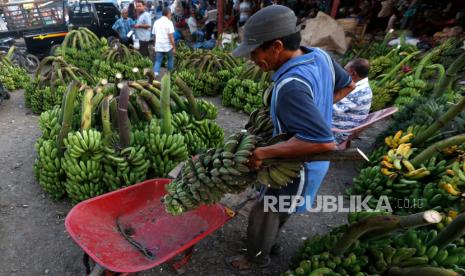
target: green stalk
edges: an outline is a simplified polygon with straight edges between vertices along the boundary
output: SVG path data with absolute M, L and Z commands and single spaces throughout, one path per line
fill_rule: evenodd
M 427 63 L 430 62 L 431 58 L 438 53 L 438 52 L 442 50 L 438 47 L 439 48 L 436 48 L 431 51 L 422 58 L 415 69 L 414 79 L 421 79 L 421 75 Z
M 151 109 L 153 113 L 154 113 L 158 116 L 157 117 L 161 118 L 161 104 L 158 98 L 147 90 L 143 89 L 143 90 L 139 92 L 139 95 L 147 102 Z
M 413 267 L 395 267 L 389 268 L 386 274 L 388 276 L 459 276 L 460 274 L 452 270 L 447 269 L 438 267 L 424 266 L 415 266 Z
M 414 158 L 411 162 L 415 167 L 418 167 L 425 163 L 431 158 L 435 156 L 438 152 L 445 148 L 456 145 L 459 145 L 465 142 L 465 134 L 461 134 L 461 135 L 454 136 L 438 142 L 430 146 L 424 150 Z
M 132 122 L 134 124 L 139 122 L 140 120 L 137 111 L 134 106 L 131 102 L 130 100 L 128 103 L 128 111 L 130 122 Z
M 103 135 L 105 139 L 109 139 L 112 135 L 112 132 L 110 120 L 110 104 L 109 104 L 111 96 L 108 96 L 103 99 L 102 103 L 101 114 L 102 125 Z
M 6 59 L 11 60 L 11 58 L 16 49 L 16 45 L 15 47 L 14 45 L 10 47 L 6 55 L 5 56 Z
M 173 132 L 172 124 L 171 119 L 172 121 L 172 116 L 170 108 L 171 99 L 170 96 L 171 89 L 170 84 L 170 78 L 169 74 L 167 74 L 162 78 L 162 82 L 161 103 L 162 117 L 161 128 L 163 133 L 167 135 L 171 135 Z
M 432 136 L 441 129 L 448 123 L 452 120 L 465 109 L 465 97 L 462 97 L 460 101 L 452 107 L 445 113 L 439 118 L 429 127 L 424 131 L 420 133 L 421 134 L 413 139 L 412 144 L 418 147 L 422 145 L 426 140 Z
M 145 100 L 141 97 L 140 96 L 136 96 L 136 102 L 142 113 L 145 120 L 149 122 L 152 120 L 153 116 L 151 111 L 148 105 Z
M 112 123 L 113 129 L 119 130 L 118 121 L 117 104 L 118 100 L 116 99 L 119 97 L 115 97 L 110 100 L 110 119 Z
M 85 91 L 82 101 L 81 110 L 81 130 L 88 130 L 91 126 L 92 109 L 92 105 L 93 89 L 91 88 L 86 88 Z
M 175 81 L 175 83 L 181 90 L 184 94 L 188 101 L 191 111 L 191 112 L 196 120 L 201 120 L 202 118 L 200 113 L 197 107 L 197 103 L 193 94 L 193 92 L 181 78 L 177 77 Z
M 350 225 L 348 229 L 332 249 L 332 253 L 337 256 L 344 254 L 360 237 L 369 232 L 383 230 L 384 233 L 390 232 L 399 229 L 403 229 L 441 222 L 441 215 L 435 211 L 427 211 L 425 212 L 404 216 L 386 215 L 371 217 Z
M 430 69 L 437 70 L 438 76 L 438 81 L 436 82 L 440 83 L 445 76 L 445 69 L 443 65 L 441 64 L 433 64 L 425 67 L 428 69 Z
M 128 114 L 128 105 L 130 93 L 128 85 L 124 85 L 120 92 L 118 104 L 118 122 L 119 130 L 118 128 L 119 133 L 120 143 L 122 148 L 126 148 L 130 146 L 130 130 Z
M 465 235 L 465 213 L 462 213 L 453 220 L 452 222 L 439 232 L 439 233 L 434 239 L 429 242 L 428 246 L 437 245 L 440 249 L 444 247 L 458 239 L 464 235 Z
M 60 117 L 62 119 L 61 124 L 61 128 L 58 136 L 57 137 L 57 146 L 61 156 L 63 152 L 64 146 L 64 138 L 67 136 L 72 124 L 73 115 L 74 109 L 74 104 L 79 88 L 79 82 L 73 81 L 68 87 L 66 92 L 64 96 L 64 105 L 62 105 L 62 109 Z
M 440 81 L 433 93 L 433 97 L 437 97 L 441 95 L 447 88 L 450 84 L 456 77 L 457 76 L 457 72 L 461 70 L 465 65 L 465 52 L 464 52 L 455 60 L 447 70 L 444 78 L 440 80 Z
M 382 85 L 391 79 L 399 70 L 402 66 L 419 53 L 422 51 L 417 51 L 408 55 L 398 64 L 388 73 L 386 74 L 384 78 L 379 81 L 378 85 L 380 86 Z

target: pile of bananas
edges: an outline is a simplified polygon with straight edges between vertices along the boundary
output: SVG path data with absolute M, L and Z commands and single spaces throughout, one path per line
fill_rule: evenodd
M 410 229 L 404 232 L 390 234 L 381 238 L 375 239 L 363 238 L 355 241 L 347 252 L 342 255 L 333 255 L 333 249 L 341 240 L 348 228 L 348 224 L 333 229 L 330 233 L 323 236 L 316 235 L 306 241 L 295 257 L 291 266 L 292 270 L 287 271 L 284 275 L 354 275 L 358 276 L 369 275 L 463 275 L 465 271 L 464 239 L 460 238 L 453 243 L 442 245 L 435 240 L 438 234 L 437 230 L 430 230 L 426 228 Z M 350 214 L 349 219 L 354 223 L 369 217 L 387 214 L 381 212 L 360 213 Z
M 215 73 L 211 72 L 206 72 L 198 73 L 201 71 L 190 69 L 183 70 L 178 70 L 173 74 L 174 78 L 178 77 L 184 81 L 187 85 L 193 89 L 194 95 L 195 97 L 204 96 L 214 96 L 220 94 L 223 88 L 221 85 L 222 84 L 221 80 L 217 77 Z
M 263 104 L 263 93 L 266 89 L 268 87 L 268 83 L 266 81 L 260 82 L 256 82 L 252 80 L 248 79 L 244 79 L 232 78 L 227 82 L 226 86 L 223 91 L 222 102 L 224 106 L 233 107 L 240 110 L 244 110 L 245 112 L 250 113 L 254 110 L 261 107 Z
M 203 99 L 196 99 L 197 105 L 198 110 L 199 108 L 199 113 L 201 114 L 201 118 L 212 120 L 214 120 L 217 118 L 218 112 L 218 111 L 215 105 L 212 103 Z
M 395 105 L 399 107 L 401 107 L 408 103 L 412 101 L 414 101 L 414 97 L 418 97 L 422 95 L 422 91 L 427 88 L 427 83 L 424 81 L 420 79 L 415 79 L 412 75 L 408 75 L 401 79 L 401 85 L 404 87 L 399 91 L 399 95 L 395 101 Z
M 106 146 L 104 147 L 105 157 L 103 160 L 104 166 L 103 164 L 104 171 L 102 180 L 110 191 L 141 182 L 146 179 L 148 171 L 150 167 L 150 161 L 148 160 L 145 146 L 135 145 L 119 150 L 118 148 Z
M 67 193 L 73 204 L 95 196 L 102 194 L 106 191 L 105 187 L 101 180 L 103 172 L 103 164 L 102 160 L 105 155 L 103 148 L 101 133 L 94 129 L 84 130 L 73 132 L 69 132 L 64 142 L 66 148 L 62 160 L 62 167 L 66 175 L 66 180 L 65 185 Z
M 393 102 L 401 87 L 398 81 L 394 79 L 387 82 L 380 87 L 376 81 L 370 81 L 370 86 L 372 90 L 373 94 L 371 109 L 372 111 L 376 111 L 384 108 Z
M 65 192 L 65 188 L 62 179 L 63 172 L 57 146 L 56 141 L 60 127 L 59 121 L 60 111 L 59 107 L 42 113 L 39 119 L 39 127 L 42 132 L 42 136 L 35 142 L 35 149 L 37 153 L 37 156 L 34 162 L 33 169 L 36 179 L 41 187 L 55 199 L 58 199 L 64 196 Z
M 164 177 L 179 163 L 187 159 L 188 155 L 188 150 L 184 136 L 177 134 L 171 134 L 163 133 L 160 126 L 161 124 L 158 119 L 153 119 L 151 123 L 146 127 L 145 134 L 145 139 L 148 152 L 148 156 L 151 162 L 154 176 L 159 177 Z
M 30 78 L 25 69 L 22 68 L 13 64 L 7 57 L 3 56 L 4 57 L 0 57 L 0 81 L 7 90 L 12 91 L 19 89 L 24 88 L 29 84 Z
M 413 136 L 413 133 L 408 133 L 402 136 L 403 132 L 404 131 L 400 130 L 393 136 L 389 136 L 385 138 L 385 142 L 391 148 L 383 158 L 381 165 L 382 166 L 381 173 L 389 178 L 394 179 L 400 176 L 407 179 L 411 180 L 415 180 L 420 179 L 427 176 L 431 173 L 426 167 L 423 167 L 416 169 L 409 160 L 410 157 L 415 150 L 411 148 L 412 144 L 408 143 Z

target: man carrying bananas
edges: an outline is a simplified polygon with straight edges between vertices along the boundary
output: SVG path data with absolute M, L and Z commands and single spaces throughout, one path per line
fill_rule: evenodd
M 262 165 L 263 160 L 273 158 L 297 158 L 337 149 L 331 129 L 333 102 L 339 101 L 354 89 L 355 85 L 348 73 L 325 52 L 318 48 L 309 48 L 300 46 L 301 38 L 299 29 L 296 25 L 297 19 L 293 11 L 285 6 L 274 5 L 265 8 L 250 17 L 245 25 L 242 43 L 232 54 L 239 57 L 248 56 L 264 71 L 274 71 L 270 108 L 275 134 L 286 133 L 290 139 L 281 143 L 255 149 L 249 161 L 250 168 L 257 169 Z M 261 192 L 262 195 L 250 213 L 247 234 L 247 254 L 228 258 L 226 263 L 238 270 L 266 267 L 270 262 L 270 253 L 279 253 L 281 247 L 275 243 L 280 229 L 293 212 L 302 212 L 312 207 L 296 203 L 298 199 L 310 197 L 310 204 L 314 199 L 321 183 L 329 167 L 329 162 L 306 162 L 300 178 L 296 179 L 286 187 L 279 190 L 269 188 Z M 270 201 L 279 202 L 283 197 L 291 199 L 285 211 L 277 205 L 278 211 L 265 210 L 265 203 Z

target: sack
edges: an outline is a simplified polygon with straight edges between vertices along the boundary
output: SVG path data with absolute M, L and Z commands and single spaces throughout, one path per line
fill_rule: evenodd
M 305 29 L 301 31 L 302 41 L 302 45 L 307 46 L 315 47 L 319 47 L 325 50 L 330 51 L 334 51 L 340 54 L 344 54 L 347 50 L 348 47 L 345 34 L 343 28 L 331 17 L 322 12 L 318 12 L 317 16 L 315 18 L 306 20 L 302 25 L 305 25 Z

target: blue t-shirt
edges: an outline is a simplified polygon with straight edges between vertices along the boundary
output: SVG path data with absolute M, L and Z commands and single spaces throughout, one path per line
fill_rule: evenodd
M 298 139 L 314 143 L 329 143 L 335 141 L 331 131 L 332 119 L 333 92 L 350 84 L 352 80 L 349 74 L 325 52 L 318 48 L 302 48 L 305 54 L 291 59 L 279 68 L 273 76 L 274 85 L 271 103 L 271 115 L 275 128 L 275 134 L 285 133 Z M 280 190 L 269 189 L 267 195 L 288 195 L 309 196 L 313 201 L 329 167 L 329 161 L 318 162 L 305 162 L 305 173 L 301 174 L 303 179 L 298 179 L 286 187 Z M 297 208 L 298 213 L 304 211 L 306 205 Z M 291 209 L 296 206 L 291 205 Z

